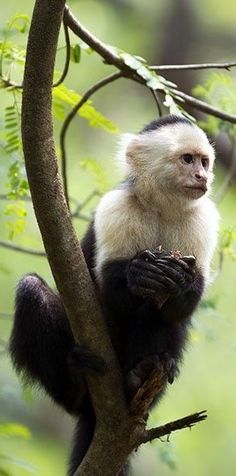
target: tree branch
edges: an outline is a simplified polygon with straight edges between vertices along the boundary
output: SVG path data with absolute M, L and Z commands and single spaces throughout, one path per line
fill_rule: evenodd
M 149 88 L 150 91 L 153 97 L 156 104 L 159 116 L 160 117 L 162 116 L 162 112 L 160 102 L 156 91 L 152 89 Z
M 32 255 L 41 257 L 45 257 L 46 255 L 47 254 L 43 251 L 33 249 L 29 248 L 14 244 L 14 243 L 2 240 L 0 240 L 0 247 L 1 247 L 15 251 L 21 252 Z
M 150 69 L 156 71 L 171 71 L 192 70 L 215 69 L 225 69 L 229 71 L 230 71 L 231 68 L 236 66 L 236 62 L 227 62 L 225 63 L 202 63 L 198 64 L 172 65 L 156 65 L 150 66 Z
M 219 109 L 193 97 L 184 93 L 181 91 L 170 88 L 170 90 L 174 95 L 177 102 L 183 105 L 181 98 L 183 99 L 185 103 L 196 109 L 206 113 L 206 114 L 214 116 L 231 123 L 236 123 L 236 115 L 229 114 L 224 112 Z
M 67 75 L 69 70 L 70 60 L 70 42 L 69 31 L 68 27 L 64 21 L 63 22 L 64 31 L 66 46 L 66 58 L 63 71 L 61 76 L 57 82 L 53 84 L 53 87 L 57 87 L 58 86 L 63 82 Z
M 123 59 L 118 56 L 115 52 L 104 43 L 102 42 L 88 31 L 75 17 L 72 13 L 66 4 L 64 12 L 64 21 L 73 32 L 95 51 L 105 60 L 107 64 L 111 64 L 115 66 L 120 70 L 124 72 L 131 71 L 133 72 L 133 70 L 125 65 Z
M 130 404 L 129 408 L 131 415 L 133 415 L 140 418 L 144 415 L 146 415 L 155 397 L 160 393 L 167 381 L 167 369 L 164 362 L 163 362 L 159 369 L 152 372 L 150 376 L 139 389 Z
M 199 422 L 205 420 L 207 417 L 206 410 L 192 414 L 177 420 L 173 421 L 161 426 L 146 431 L 143 437 L 142 443 L 146 443 L 152 441 L 157 438 L 160 438 L 166 435 L 170 435 L 174 431 L 180 430 L 186 428 L 190 428 Z
M 29 36 L 26 60 L 22 109 L 22 134 L 26 168 L 36 215 L 51 269 L 66 310 L 75 339 L 103 358 L 107 364 L 108 372 L 102 377 L 88 377 L 88 386 L 96 416 L 97 423 L 93 441 L 76 475 L 97 475 L 97 464 L 99 460 L 104 476 L 117 473 L 131 450 L 130 443 L 130 421 L 124 400 L 120 371 L 108 335 L 97 297 L 76 236 L 72 224 L 58 171 L 53 134 L 53 127 L 51 113 L 51 92 L 57 41 L 64 8 L 64 0 L 36 0 Z
M 64 16 L 65 21 L 69 28 L 87 44 L 96 51 L 99 55 L 105 59 L 107 63 L 115 66 L 127 77 L 139 83 L 146 84 L 142 76 L 135 70 L 126 65 L 124 61 L 109 48 L 86 29 L 79 22 L 73 15 L 66 5 Z M 236 115 L 227 114 L 219 109 L 209 105 L 206 103 L 184 93 L 176 89 L 169 88 L 170 92 L 178 103 L 183 104 L 182 99 L 188 104 L 194 108 L 232 123 L 236 123 Z
M 65 195 L 68 206 L 69 206 L 69 196 L 67 176 L 67 162 L 65 142 L 68 129 L 73 119 L 82 106 L 83 106 L 94 93 L 108 84 L 123 76 L 122 72 L 116 72 L 99 81 L 88 89 L 81 99 L 73 108 L 69 113 L 66 118 L 62 126 L 60 134 L 61 162 L 62 160 L 62 175 Z
M 5 88 L 11 88 L 9 87 L 16 89 L 23 89 L 23 84 L 20 84 L 16 83 L 13 81 L 2 76 L 1 75 L 1 80 Z

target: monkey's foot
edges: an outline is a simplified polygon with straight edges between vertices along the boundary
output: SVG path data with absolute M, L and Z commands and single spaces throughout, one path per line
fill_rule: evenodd
M 162 363 L 164 363 L 167 374 L 168 380 L 168 381 L 171 385 L 173 383 L 175 378 L 178 376 L 179 372 L 178 366 L 177 365 L 175 359 L 171 357 L 169 353 L 166 352 L 161 354 L 160 353 L 159 357 Z
M 177 375 L 178 371 L 175 360 L 167 353 L 163 353 L 161 354 L 155 354 L 151 356 L 146 357 L 140 361 L 138 363 L 133 369 L 128 372 L 127 377 L 128 392 L 129 396 L 134 395 L 143 384 L 150 376 L 154 370 L 158 372 L 159 369 L 159 372 L 164 364 L 167 375 L 168 382 L 172 384 L 176 375 Z
M 67 357 L 67 361 L 72 380 L 76 383 L 76 381 L 81 379 L 81 375 L 92 374 L 96 373 L 103 375 L 106 371 L 106 364 L 102 358 L 92 353 L 86 348 L 81 346 L 75 345 L 69 353 Z

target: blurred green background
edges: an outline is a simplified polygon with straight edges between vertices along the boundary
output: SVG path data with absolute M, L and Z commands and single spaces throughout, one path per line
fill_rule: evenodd
M 223 270 L 212 286 L 202 306 L 194 317 L 191 337 L 180 377 L 169 389 L 166 396 L 150 418 L 150 424 L 155 425 L 164 423 L 196 411 L 207 409 L 209 417 L 190 432 L 186 430 L 171 435 L 170 442 L 155 442 L 140 449 L 133 459 L 135 476 L 176 475 L 209 476 L 236 475 L 236 344 L 235 295 L 236 265 L 232 256 L 225 256 L 223 264 Z M 225 0 L 223 6 L 221 0 L 93 0 L 69 1 L 70 6 L 81 22 L 102 40 L 132 53 L 145 57 L 150 64 L 228 61 L 235 60 L 236 35 L 235 30 L 236 10 L 234 0 Z M 12 323 L 11 317 L 16 283 L 22 274 L 33 270 L 41 275 L 53 286 L 53 281 L 45 259 L 11 251 L 0 247 L 0 370 L 0 467 L 5 469 L 0 475 L 23 476 L 36 473 L 41 476 L 64 475 L 73 427 L 73 421 L 55 406 L 40 392 L 24 389 L 12 370 L 4 345 L 8 338 Z M 69 161 L 69 182 L 71 195 L 81 202 L 93 189 L 106 190 L 113 186 L 121 176 L 119 167 L 113 164 L 118 142 L 118 134 L 109 134 L 101 129 L 91 129 L 85 119 L 76 118 L 70 130 L 67 146 Z M 120 132 L 135 132 L 156 116 L 156 106 L 149 91 L 127 80 L 122 79 L 97 93 L 93 100 L 95 107 L 116 124 Z M 72 64 L 66 85 L 82 93 L 97 80 L 110 73 L 113 69 L 103 63 L 95 53 L 91 55 L 83 54 L 80 65 Z M 25 230 L 14 238 L 14 242 L 24 246 L 40 249 L 42 245 L 30 203 L 26 202 L 27 213 Z M 234 183 L 219 205 L 222 216 L 222 229 L 236 229 L 235 199 L 236 192 Z M 207 79 L 210 73 L 206 71 L 169 74 L 168 78 L 177 82 L 180 88 L 187 92 Z M 30 14 L 34 3 L 29 0 L 8 0 L 0 5 L 1 16 L 0 27 L 14 14 L 20 12 Z M 224 135 L 217 149 L 217 178 L 214 191 L 218 190 L 227 173 L 226 169 L 230 144 Z M 6 193 L 7 174 L 10 158 L 0 151 L 0 194 Z M 10 218 L 5 215 L 6 201 L 0 200 L 0 239 L 8 239 L 7 222 Z M 0 120 L 10 98 L 4 92 L 0 105 Z M 56 68 L 62 70 L 65 50 L 59 49 Z M 79 236 L 83 235 L 86 225 L 84 221 L 78 219 L 75 223 Z M 96 204 L 95 196 L 84 209 L 84 213 L 90 213 Z M 26 40 L 26 34 L 13 39 L 24 47 Z M 23 428 L 11 425 L 6 432 L 5 422 L 28 427 L 28 432 Z M 219 255 L 218 251 L 215 258 L 215 270 L 218 266 Z M 55 132 L 58 139 L 59 124 L 55 122 Z M 61 34 L 59 48 L 65 44 Z M 7 456 L 15 457 L 15 461 L 8 461 Z M 235 78 L 233 70 L 228 75 Z

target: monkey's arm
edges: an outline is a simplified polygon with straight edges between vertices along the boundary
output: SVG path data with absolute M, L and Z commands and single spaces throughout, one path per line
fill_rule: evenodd
M 155 303 L 155 298 L 159 293 L 164 291 L 168 293 L 169 297 L 160 310 L 156 310 L 159 316 L 171 321 L 177 321 L 186 319 L 191 315 L 200 300 L 204 286 L 204 280 L 197 268 L 192 269 L 189 265 L 181 260 L 168 256 L 157 259 L 153 262 L 147 262 L 142 252 L 131 260 L 117 260 L 104 265 L 102 273 L 103 277 L 101 289 L 102 298 L 106 305 L 119 320 L 123 315 L 130 316 L 135 313 L 136 316 L 144 310 L 145 306 Z

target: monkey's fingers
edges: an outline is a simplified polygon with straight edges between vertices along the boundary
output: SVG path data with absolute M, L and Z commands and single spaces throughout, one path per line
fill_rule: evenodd
M 161 270 L 158 275 L 157 272 L 154 277 L 151 273 L 149 274 L 136 276 L 135 280 L 128 280 L 128 284 L 129 288 L 134 294 L 142 296 L 158 296 L 159 293 L 163 291 L 169 291 L 172 293 L 176 293 L 176 284 L 169 278 L 163 274 Z
M 158 274 L 158 269 L 157 261 L 154 263 L 143 261 L 143 260 L 138 258 L 134 258 L 131 263 L 129 267 L 129 272 L 131 273 L 135 273 L 138 275 L 144 273 L 142 274 L 146 274 L 147 272 L 151 272 L 154 274 L 152 275 Z
M 155 253 L 149 250 L 143 250 L 139 255 L 138 253 L 137 258 L 139 258 L 146 261 L 147 262 L 151 262 L 155 263 L 158 258 L 161 257 L 169 256 L 169 253 L 164 251 L 161 251 L 157 253 Z
M 165 257 L 157 260 L 157 265 L 163 265 L 167 268 L 171 269 L 175 269 L 175 270 L 183 273 L 187 275 L 185 276 L 191 278 L 192 280 L 195 276 L 195 269 L 191 267 L 186 263 L 183 260 L 169 257 Z
M 194 256 L 190 255 L 188 256 L 182 256 L 181 260 L 187 263 L 190 267 L 194 267 L 196 264 L 196 258 Z
M 162 271 L 164 274 L 166 276 L 176 283 L 177 285 L 184 286 L 185 284 L 189 286 L 193 281 L 194 277 L 192 274 L 185 271 L 180 267 L 174 266 L 176 267 L 171 267 L 165 264 L 161 263 L 159 263 L 159 267 Z

